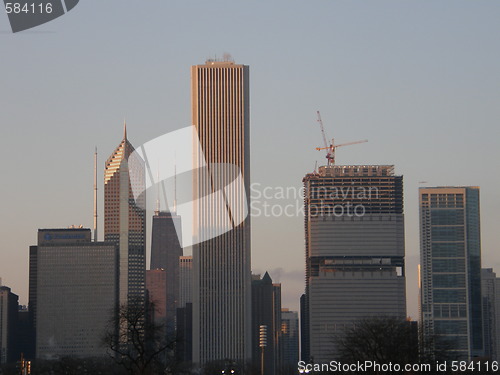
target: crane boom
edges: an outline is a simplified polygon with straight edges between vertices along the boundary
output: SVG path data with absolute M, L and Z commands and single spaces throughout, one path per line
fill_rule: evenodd
M 328 148 L 328 143 L 327 138 L 322 121 L 320 113 L 320 111 L 317 111 L 317 120 L 320 126 L 324 143 L 325 148 Z
M 361 141 L 357 141 L 340 144 L 333 144 L 333 141 L 332 144 L 330 146 L 324 147 L 320 147 L 322 148 L 317 147 L 316 150 L 320 150 L 334 148 L 345 146 L 347 146 L 356 144 L 365 143 L 369 141 L 367 140 L 359 140 Z
M 340 144 L 335 144 L 335 140 L 333 137 L 329 146 L 328 144 L 327 137 L 321 117 L 320 113 L 321 112 L 317 111 L 317 120 L 320 125 L 321 130 L 324 143 L 324 147 L 316 147 L 316 150 L 320 151 L 321 150 L 327 150 L 326 158 L 328 162 L 328 166 L 335 164 L 335 152 L 336 148 L 340 147 L 368 142 L 368 140 L 363 140 L 351 142 Z

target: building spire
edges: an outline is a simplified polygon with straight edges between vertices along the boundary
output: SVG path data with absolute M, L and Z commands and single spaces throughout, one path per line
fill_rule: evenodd
M 159 161 L 158 163 L 157 180 L 157 196 L 155 214 L 158 216 L 160 212 L 160 184 L 161 184 L 159 180 Z
M 127 130 L 126 125 L 126 121 L 124 118 L 124 140 L 128 139 L 127 138 Z
M 175 160 L 174 169 L 174 214 L 177 214 L 177 179 L 176 166 L 176 162 Z
M 98 216 L 97 211 L 97 147 L 95 147 L 94 160 L 94 214 L 94 242 L 97 242 L 98 240 L 97 226 L 98 224 L 97 220 Z

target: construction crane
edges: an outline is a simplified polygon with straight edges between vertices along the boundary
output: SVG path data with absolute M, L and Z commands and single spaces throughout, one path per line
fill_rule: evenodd
M 326 155 L 328 166 L 335 164 L 335 152 L 336 148 L 340 147 L 368 142 L 368 140 L 363 140 L 346 143 L 340 144 L 336 144 L 333 137 L 329 146 L 328 144 L 327 137 L 321 117 L 320 113 L 321 112 L 317 111 L 317 120 L 320 125 L 321 130 L 324 144 L 324 147 L 318 147 L 315 149 L 319 151 L 324 150 L 328 150 Z

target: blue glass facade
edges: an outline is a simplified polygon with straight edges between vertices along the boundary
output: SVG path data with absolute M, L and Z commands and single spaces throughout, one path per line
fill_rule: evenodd
M 483 339 L 481 309 L 481 258 L 479 200 L 479 187 L 443 187 L 441 188 L 420 188 L 421 259 L 421 319 L 423 334 L 435 339 L 437 349 L 445 349 L 449 351 L 452 358 L 469 359 L 483 354 Z

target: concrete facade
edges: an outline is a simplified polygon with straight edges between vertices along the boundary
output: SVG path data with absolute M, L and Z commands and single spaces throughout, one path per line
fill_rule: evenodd
M 336 341 L 358 320 L 372 316 L 382 316 L 406 318 L 406 298 L 404 264 L 405 250 L 402 176 L 395 176 L 393 166 L 321 166 L 319 172 L 306 175 L 304 179 L 305 195 L 306 267 L 306 290 L 302 307 L 305 323 L 305 350 L 309 357 L 304 360 L 313 360 L 317 363 L 330 361 L 338 356 Z
M 39 245 L 33 250 L 36 254 L 36 358 L 54 359 L 66 356 L 71 357 L 93 357 L 106 356 L 106 350 L 101 343 L 101 339 L 111 320 L 118 303 L 118 253 L 115 244 L 102 242 L 90 242 L 90 229 L 58 229 L 54 230 L 39 230 Z

